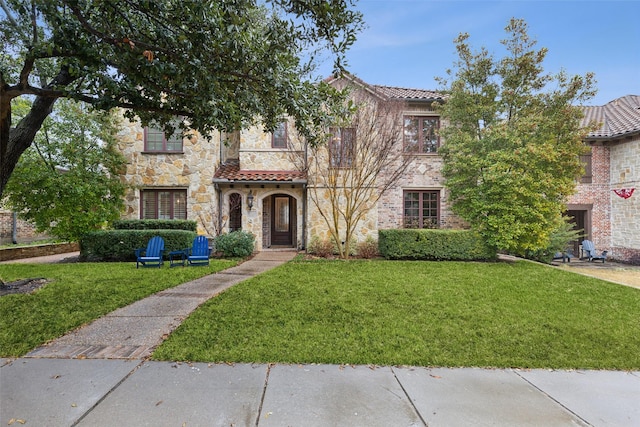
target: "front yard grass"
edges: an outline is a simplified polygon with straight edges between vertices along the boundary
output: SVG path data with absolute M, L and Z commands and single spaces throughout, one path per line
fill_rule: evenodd
M 638 370 L 640 365 L 640 290 L 622 286 L 529 262 L 499 263 L 366 261 L 338 262 L 300 261 L 290 263 L 237 285 L 201 306 L 153 354 L 155 360 L 205 361 L 209 362 L 308 363 L 443 366 Z
M 75 328 L 110 312 L 154 293 L 229 267 L 235 265 L 238 261 L 222 260 L 211 260 L 210 266 L 193 268 L 161 268 L 135 269 L 135 263 L 84 263 L 62 264 L 0 264 L 0 276 L 6 283 L 20 279 L 41 277 L 52 281 L 45 286 L 32 294 L 13 294 L 0 297 L 0 357 L 14 357 L 23 355 L 34 348 Z

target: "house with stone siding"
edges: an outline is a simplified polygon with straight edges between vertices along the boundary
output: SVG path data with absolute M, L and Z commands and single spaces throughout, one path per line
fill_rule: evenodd
M 257 127 L 229 134 L 220 132 L 205 138 L 196 133 L 188 137 L 166 137 L 159 129 L 144 128 L 137 123 L 127 123 L 120 134 L 120 148 L 127 159 L 127 169 L 123 179 L 133 187 L 126 195 L 124 218 L 191 219 L 197 221 L 199 233 L 210 236 L 241 229 L 256 235 L 256 250 L 275 248 L 305 248 L 313 237 L 328 238 L 327 228 L 309 196 L 318 182 L 303 165 L 312 160 L 309 147 L 299 138 L 291 121 L 283 121 L 273 133 Z M 626 96 L 600 107 L 585 107 L 585 124 L 594 120 L 602 125 L 585 140 L 592 151 L 583 157 L 587 171 L 577 185 L 577 192 L 568 200 L 567 215 L 600 250 L 608 250 L 611 256 L 622 261 L 640 262 L 640 191 L 627 198 L 618 196 L 619 191 L 637 188 L 640 171 L 640 96 Z M 465 224 L 451 212 L 441 172 L 442 160 L 438 154 L 440 117 L 433 107 L 434 102 L 444 100 L 441 93 L 426 90 L 370 85 L 352 75 L 330 80 L 336 86 L 350 85 L 355 91 L 364 92 L 374 100 L 402 102 L 403 131 L 398 134 L 398 155 L 411 157 L 409 165 L 402 177 L 387 191 L 363 220 L 356 232 L 357 240 L 362 241 L 369 236 L 376 238 L 378 229 L 412 227 L 462 228 Z M 579 254 L 579 242 L 575 242 L 575 253 Z
M 305 248 L 312 237 L 328 238 L 327 227 L 314 204 L 310 202 L 310 193 L 318 183 L 304 166 L 312 160 L 309 148 L 296 133 L 292 121 L 283 121 L 273 133 L 257 127 L 229 134 L 221 132 L 206 138 L 196 134 L 183 138 L 166 138 L 160 129 L 144 128 L 139 123 L 127 123 L 119 136 L 119 146 L 127 160 L 127 168 L 123 180 L 133 188 L 126 194 L 124 218 L 192 219 L 197 221 L 199 232 L 209 236 L 241 229 L 256 235 L 256 251 L 271 248 Z M 401 114 L 405 129 L 397 135 L 398 155 L 412 157 L 406 173 L 389 189 L 361 222 L 356 234 L 358 242 L 370 237 L 377 238 L 377 229 L 409 226 L 449 228 L 461 227 L 462 221 L 452 214 L 447 201 L 447 195 L 441 175 L 442 159 L 438 154 L 440 117 L 433 109 L 434 102 L 443 100 L 442 94 L 433 91 L 370 85 L 352 76 L 330 80 L 336 86 L 350 85 L 355 91 L 366 93 L 372 101 L 395 101 L 402 104 Z
M 590 153 L 583 157 L 585 165 L 585 174 L 577 185 L 577 192 L 568 200 L 567 213 L 577 229 L 584 230 L 585 238 L 593 241 L 597 250 L 608 250 L 611 258 L 640 265 L 640 163 L 640 95 L 628 95 L 612 101 L 602 106 L 584 107 L 583 126 L 593 121 L 599 124 L 598 129 L 590 133 L 585 141 L 590 148 Z M 579 254 L 579 242 L 574 242 L 575 253 Z

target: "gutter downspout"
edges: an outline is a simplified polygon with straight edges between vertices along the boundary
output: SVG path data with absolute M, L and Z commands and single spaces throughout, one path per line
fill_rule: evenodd
M 302 249 L 306 251 L 306 243 L 307 229 L 306 231 L 307 223 L 307 184 L 303 184 L 303 202 L 302 225 L 302 231 L 303 233 L 301 241 L 302 245 Z
M 13 211 L 15 212 L 12 212 L 12 242 L 13 244 L 17 244 L 17 212 Z

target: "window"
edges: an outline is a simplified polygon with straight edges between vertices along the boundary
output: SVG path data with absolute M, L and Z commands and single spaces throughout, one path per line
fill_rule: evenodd
M 332 136 L 329 145 L 330 167 L 335 168 L 348 168 L 352 166 L 353 162 L 356 133 L 355 128 L 341 128 L 339 129 L 331 129 Z
M 281 122 L 275 129 L 272 134 L 272 148 L 287 148 L 287 122 Z
M 439 145 L 439 138 L 437 135 L 437 130 L 439 127 L 439 117 L 434 117 L 404 116 L 404 148 L 406 152 L 423 153 L 436 153 Z
M 580 180 L 581 183 L 592 183 L 592 153 L 590 152 L 587 154 L 578 156 L 584 167 L 585 171 L 583 175 Z
M 142 200 L 141 219 L 187 219 L 186 202 L 187 194 L 187 190 L 142 190 Z
M 172 136 L 168 139 L 166 138 L 163 130 L 155 125 L 151 125 L 144 128 L 144 150 L 148 152 L 183 152 L 183 142 L 182 133 L 178 126 L 177 120 L 174 124 L 176 128 Z
M 237 231 L 242 229 L 242 196 L 238 193 L 234 193 L 229 195 L 229 232 Z
M 438 228 L 439 222 L 440 191 L 404 191 L 404 199 L 403 228 Z

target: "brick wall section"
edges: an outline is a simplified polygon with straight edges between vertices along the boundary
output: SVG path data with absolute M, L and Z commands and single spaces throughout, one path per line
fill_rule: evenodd
M 592 147 L 592 183 L 581 183 L 577 185 L 576 193 L 569 198 L 568 204 L 591 205 L 591 230 L 589 238 L 593 241 L 598 250 L 612 250 L 611 235 L 610 186 L 610 150 L 608 146 L 597 145 Z
M 28 243 L 49 238 L 48 234 L 41 233 L 37 233 L 34 224 L 18 219 L 16 223 L 17 233 L 17 243 Z M 13 223 L 13 216 L 12 212 L 6 211 L 0 211 L 0 244 L 8 244 L 12 243 Z

